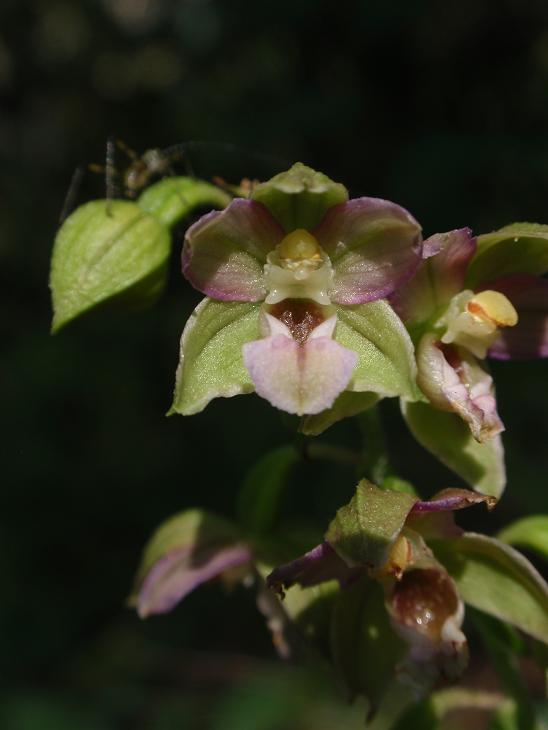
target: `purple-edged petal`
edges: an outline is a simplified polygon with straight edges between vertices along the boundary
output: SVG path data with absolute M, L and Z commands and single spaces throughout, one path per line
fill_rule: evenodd
M 303 587 L 309 587 L 332 580 L 338 580 L 342 585 L 346 585 L 359 575 L 362 569 L 350 568 L 328 543 L 324 541 L 302 556 L 288 563 L 274 569 L 267 578 L 267 585 L 281 595 L 295 583 Z
M 531 359 L 548 357 L 548 280 L 539 277 L 527 275 L 515 275 L 498 279 L 481 288 L 501 291 L 511 302 L 518 312 L 518 324 L 514 327 L 503 329 L 499 337 L 490 348 L 488 353 L 489 357 L 502 360 L 513 359 Z
M 425 539 L 435 539 L 457 537 L 464 531 L 456 525 L 453 514 L 454 511 L 474 506 L 483 503 L 491 510 L 496 504 L 497 498 L 461 488 L 448 488 L 442 490 L 429 500 L 416 502 L 410 511 L 406 525 L 416 531 Z
M 440 343 L 433 334 L 425 334 L 420 342 L 417 353 L 418 376 L 417 383 L 433 405 L 442 410 L 455 412 L 468 424 L 475 439 L 480 442 L 490 439 L 504 429 L 497 412 L 492 378 L 474 357 L 460 348 Z
M 244 362 L 251 376 L 257 393 L 279 409 L 300 415 L 318 413 L 332 406 L 336 398 L 347 386 L 358 358 L 357 354 L 343 347 L 331 339 L 336 320 L 334 315 L 314 329 L 303 345 L 294 340 L 288 327 L 267 313 L 265 317 L 270 331 L 270 336 L 244 345 L 243 350 Z
M 362 197 L 331 207 L 319 225 L 314 230 L 314 234 L 322 247 L 330 257 L 334 271 L 333 285 L 330 295 L 333 301 L 343 304 L 358 304 L 386 297 L 414 273 L 421 260 L 421 228 L 415 219 L 405 210 L 396 204 L 381 199 Z
M 453 511 L 467 508 L 484 502 L 490 510 L 495 506 L 497 499 L 491 496 L 485 495 L 465 489 L 459 488 L 447 488 L 436 494 L 432 499 L 425 501 L 419 501 L 414 504 L 409 514 L 438 512 L 441 511 Z
M 182 269 L 185 276 L 195 288 L 213 298 L 226 301 L 260 301 L 267 295 L 264 284 L 263 269 L 267 255 L 285 236 L 281 227 L 262 204 L 251 200 L 236 199 L 224 210 L 207 214 L 189 228 L 185 237 L 182 259 Z
M 192 545 L 171 551 L 155 563 L 142 582 L 137 598 L 137 610 L 140 617 L 144 618 L 150 615 L 168 612 L 188 594 L 200 585 L 220 575 L 226 571 L 248 563 L 252 556 L 249 548 L 241 543 L 210 548 L 197 553 Z
M 436 234 L 425 240 L 423 246 L 423 257 L 425 261 L 417 273 L 407 282 L 396 290 L 390 298 L 390 302 L 401 318 L 408 323 L 422 322 L 430 318 L 439 308 L 448 303 L 463 288 L 467 267 L 476 249 L 476 239 L 469 228 L 463 228 L 444 233 Z

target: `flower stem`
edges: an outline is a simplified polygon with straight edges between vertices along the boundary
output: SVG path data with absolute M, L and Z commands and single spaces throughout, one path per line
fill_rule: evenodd
M 389 459 L 386 448 L 385 437 L 378 406 L 374 406 L 356 416 L 362 437 L 363 446 L 362 450 L 361 461 L 366 477 L 375 483 L 380 485 L 391 471 Z
M 326 460 L 341 464 L 346 466 L 357 467 L 361 466 L 363 461 L 362 456 L 358 453 L 350 449 L 330 444 L 313 441 L 306 441 L 303 446 L 303 455 L 305 459 L 313 459 Z

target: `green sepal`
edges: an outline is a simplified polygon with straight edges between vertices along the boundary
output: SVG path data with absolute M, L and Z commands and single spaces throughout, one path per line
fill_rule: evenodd
M 491 233 L 479 236 L 477 250 L 469 266 L 465 284 L 467 288 L 474 289 L 482 284 L 504 276 L 519 274 L 541 275 L 548 271 L 548 225 L 529 223 L 514 223 Z
M 255 463 L 245 479 L 238 496 L 238 512 L 239 522 L 245 530 L 251 533 L 264 534 L 270 531 L 276 523 L 283 494 L 292 472 L 299 459 L 299 455 L 295 447 L 291 445 L 286 445 L 270 451 Z
M 401 532 L 411 509 L 418 499 L 407 493 L 383 490 L 366 480 L 362 480 L 358 485 L 354 496 L 348 504 L 340 508 L 328 528 L 325 538 L 341 558 L 349 565 L 364 565 L 374 569 L 379 568 L 386 563 L 391 548 Z
M 66 219 L 56 235 L 52 256 L 50 280 L 54 314 L 51 332 L 56 332 L 72 320 L 99 305 L 118 304 L 131 308 L 148 304 L 160 294 L 165 284 L 170 246 L 169 230 L 156 219 L 146 214 L 134 202 L 96 200 L 81 206 Z
M 199 412 L 215 397 L 229 397 L 239 394 L 253 392 L 254 388 L 251 378 L 243 362 L 242 347 L 245 343 L 258 339 L 261 335 L 259 326 L 260 304 L 243 302 L 222 302 L 205 298 L 192 313 L 184 329 L 181 341 L 179 366 L 177 370 L 173 404 L 168 415 L 175 413 L 190 415 Z
M 390 305 L 384 299 L 364 304 L 337 307 L 337 322 L 334 338 L 341 345 L 357 353 L 359 357 L 347 390 L 361 392 L 368 391 L 384 396 L 401 396 L 414 400 L 422 397 L 416 385 L 416 364 L 413 344 L 405 327 Z
M 382 698 L 394 679 L 395 666 L 404 656 L 407 649 L 406 644 L 397 635 L 391 625 L 385 606 L 383 591 L 379 583 L 365 577 L 340 592 L 335 601 L 332 614 L 331 631 L 331 648 L 334 664 L 348 690 L 351 698 L 361 694 L 367 698 L 370 704 L 370 716 L 375 712 Z
M 548 643 L 548 585 L 525 557 L 509 546 L 493 538 L 473 533 L 466 533 L 459 538 L 431 541 L 430 546 L 439 560 L 445 567 L 454 580 L 463 600 L 475 608 L 513 625 L 543 642 Z
M 498 498 L 504 490 L 506 480 L 502 442 L 498 435 L 483 443 L 477 442 L 472 435 L 468 425 L 456 414 L 438 410 L 429 404 L 420 402 L 402 402 L 402 413 L 413 435 L 419 443 L 476 490 L 484 494 Z
M 188 177 L 167 177 L 148 187 L 140 196 L 137 201 L 138 206 L 145 212 L 155 217 L 168 228 L 172 227 L 195 209 L 201 207 L 223 208 L 227 206 L 233 198 L 220 188 L 204 181 Z
M 533 515 L 517 520 L 498 533 L 497 538 L 505 543 L 522 547 L 533 551 L 546 560 L 548 560 L 548 515 L 541 514 L 539 515 Z
M 342 184 L 333 182 L 327 176 L 312 169 L 299 162 L 293 165 L 290 169 L 275 176 L 268 181 L 260 184 L 254 188 L 251 198 L 265 205 L 271 213 L 287 232 L 300 228 L 309 230 L 315 227 L 321 220 L 328 209 L 334 205 L 348 200 L 348 192 Z
M 315 436 L 320 434 L 335 423 L 348 417 L 356 415 L 374 406 L 379 401 L 380 396 L 375 393 L 367 392 L 357 392 L 345 391 L 339 395 L 330 409 L 327 409 L 315 415 L 308 415 L 303 417 L 299 425 L 299 431 L 308 436 Z

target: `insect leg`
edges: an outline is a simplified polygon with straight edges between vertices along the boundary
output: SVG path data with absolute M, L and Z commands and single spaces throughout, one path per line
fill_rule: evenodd
M 133 162 L 139 160 L 139 155 L 122 140 L 120 139 L 116 139 L 116 147 L 126 154 L 127 157 Z
M 62 224 L 74 207 L 75 200 L 81 185 L 85 169 L 84 165 L 79 165 L 74 171 L 64 200 L 59 219 L 59 225 Z

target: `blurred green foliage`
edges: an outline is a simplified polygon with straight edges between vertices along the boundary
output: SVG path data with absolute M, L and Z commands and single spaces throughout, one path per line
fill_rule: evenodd
M 270 641 L 250 596 L 240 589 L 226 599 L 219 587 L 203 588 L 170 616 L 142 623 L 123 606 L 143 544 L 156 525 L 172 513 L 196 505 L 230 515 L 247 469 L 267 450 L 288 442 L 288 432 L 277 413 L 254 396 L 215 403 L 194 418 L 163 418 L 170 403 L 180 330 L 199 297 L 178 275 L 181 235 L 176 236 L 168 292 L 155 309 L 129 316 L 92 316 L 50 339 L 47 280 L 50 251 L 66 189 L 76 163 L 102 160 L 107 135 L 113 133 L 138 150 L 198 139 L 188 150 L 193 172 L 208 180 L 215 174 L 235 183 L 243 176 L 266 178 L 298 158 L 348 185 L 352 193 L 386 197 L 410 209 L 428 233 L 468 225 L 481 233 L 517 219 L 548 222 L 548 8 L 542 0 L 468 0 L 442 4 L 431 0 L 246 3 L 241 0 L 5 0 L 0 6 L 0 280 L 7 299 L 2 318 L 2 463 L 0 558 L 3 586 L 0 614 L 1 727 L 10 730 L 137 728 L 285 729 L 360 726 L 363 709 L 330 704 L 325 678 L 276 665 Z M 508 457 L 509 487 L 499 508 L 488 517 L 479 510 L 464 518 L 469 527 L 493 533 L 512 519 L 546 508 L 548 409 L 545 362 L 494 365 Z M 295 468 L 286 507 L 304 510 L 322 526 L 354 490 L 354 470 L 323 464 Z M 426 495 L 457 480 L 417 447 L 402 425 L 395 402 L 382 407 L 393 462 Z M 328 432 L 330 441 L 347 446 L 361 438 L 353 425 L 343 422 Z M 89 173 L 77 202 L 104 195 L 104 180 Z M 480 652 L 464 682 L 479 680 L 485 673 Z

